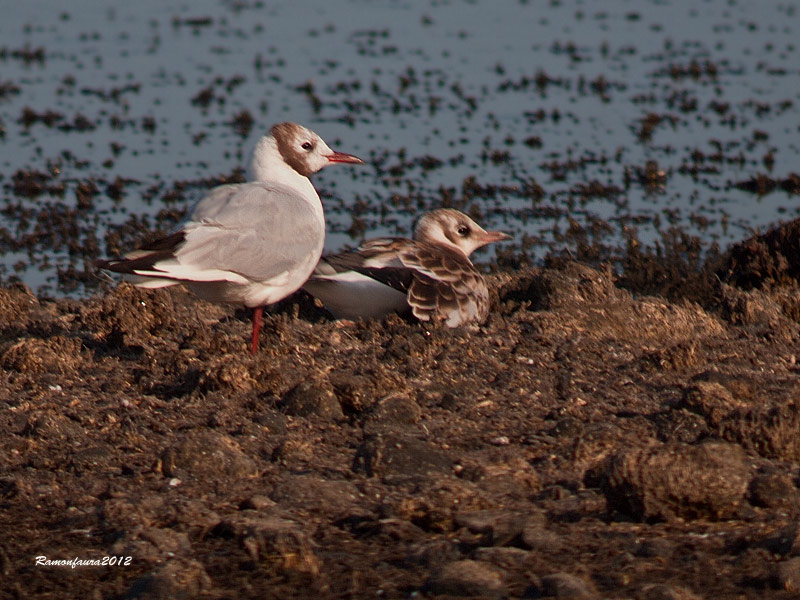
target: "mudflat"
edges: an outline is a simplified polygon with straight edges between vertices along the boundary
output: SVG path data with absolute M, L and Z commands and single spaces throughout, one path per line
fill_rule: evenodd
M 800 533 L 798 515 L 800 297 L 794 271 L 799 225 L 793 222 L 703 261 L 687 262 L 685 249 L 657 256 L 630 249 L 621 271 L 555 259 L 543 267 L 499 270 L 489 276 L 495 294 L 489 321 L 482 327 L 450 329 L 423 324 L 401 316 L 356 323 L 334 321 L 306 295 L 293 296 L 267 315 L 258 354 L 247 352 L 248 314 L 198 300 L 179 288 L 143 292 L 124 283 L 85 300 L 38 298 L 20 284 L 0 289 L 0 560 L 3 598 L 381 598 L 440 597 L 519 598 L 791 598 L 800 586 Z M 106 566 L 37 564 L 37 560 L 115 560 Z

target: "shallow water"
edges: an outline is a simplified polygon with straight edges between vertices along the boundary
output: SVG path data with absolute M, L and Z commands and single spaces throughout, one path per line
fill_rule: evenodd
M 796 13 L 786 4 L 745 2 L 431 2 L 201 2 L 138 2 L 110 7 L 104 1 L 64 4 L 36 1 L 16 4 L 0 24 L 0 182 L 2 190 L 0 279 L 18 278 L 43 292 L 84 294 L 70 282 L 71 274 L 91 272 L 91 258 L 130 248 L 144 228 L 168 228 L 211 182 L 243 166 L 256 139 L 275 121 L 294 120 L 313 127 L 336 149 L 361 155 L 370 167 L 329 169 L 314 178 L 328 212 L 330 252 L 378 234 L 407 234 L 418 213 L 447 204 L 475 213 L 486 227 L 506 229 L 533 258 L 575 243 L 563 234 L 572 226 L 593 232 L 589 240 L 613 249 L 633 235 L 651 245 L 672 225 L 721 245 L 798 214 L 796 199 L 779 190 L 760 197 L 731 185 L 762 173 L 780 180 L 796 170 L 798 118 Z M 75 189 L 93 180 L 99 193 L 81 201 Z M 39 189 L 22 186 L 32 172 L 43 174 Z

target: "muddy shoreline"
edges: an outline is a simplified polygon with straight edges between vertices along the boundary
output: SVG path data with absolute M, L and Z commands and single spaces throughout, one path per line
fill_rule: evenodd
M 123 284 L 86 300 L 37 298 L 20 284 L 0 289 L 0 427 L 3 431 L 0 475 L 0 566 L 5 582 L 1 597 L 18 598 L 369 598 L 446 597 L 515 598 L 789 598 L 800 585 L 800 531 L 797 526 L 800 409 L 797 356 L 800 336 L 795 221 L 705 262 L 630 252 L 624 272 L 556 259 L 544 267 L 493 273 L 494 305 L 486 326 L 451 330 L 419 324 L 400 316 L 352 325 L 333 321 L 306 296 L 288 299 L 266 318 L 259 354 L 249 356 L 247 313 L 202 302 L 179 290 L 142 291 Z M 36 555 L 50 559 L 132 557 L 128 566 L 70 568 L 34 565 Z

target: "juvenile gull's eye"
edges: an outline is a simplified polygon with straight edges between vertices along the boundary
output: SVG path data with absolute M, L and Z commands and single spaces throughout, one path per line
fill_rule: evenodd
M 470 230 L 467 226 L 460 226 L 457 230 L 458 234 L 463 237 L 469 234 Z
M 304 142 L 301 146 L 303 150 L 310 151 L 313 147 L 313 145 L 309 142 Z

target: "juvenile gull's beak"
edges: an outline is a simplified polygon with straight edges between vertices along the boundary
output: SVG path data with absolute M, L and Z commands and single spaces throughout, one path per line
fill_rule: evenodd
M 346 163 L 361 164 L 365 164 L 363 160 L 353 155 L 348 154 L 334 151 L 332 154 L 326 156 L 329 162 L 338 163 Z
M 512 239 L 511 235 L 504 232 L 498 231 L 486 231 L 482 237 L 482 241 L 486 244 L 506 240 Z

